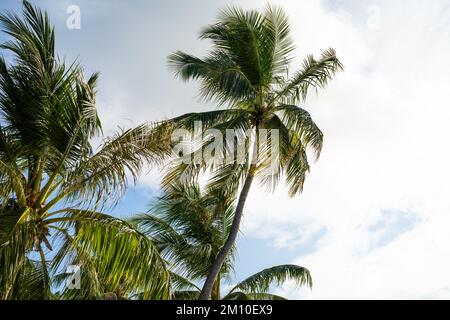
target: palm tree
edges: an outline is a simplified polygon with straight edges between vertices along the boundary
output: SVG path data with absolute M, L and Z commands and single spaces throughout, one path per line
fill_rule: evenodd
M 197 182 L 188 183 L 173 183 L 156 202 L 148 213 L 135 217 L 133 221 L 156 245 L 165 259 L 171 272 L 172 292 L 172 298 L 178 300 L 186 300 L 198 299 L 201 289 L 195 284 L 205 280 L 214 261 L 216 256 L 225 242 L 230 231 L 233 219 L 235 198 L 231 193 L 226 196 L 213 190 L 202 191 Z M 230 280 L 234 270 L 235 247 L 233 246 L 231 254 L 227 256 L 214 282 L 211 298 L 215 300 L 224 299 L 231 300 L 235 299 L 244 300 L 263 300 L 284 299 L 269 293 L 271 283 L 281 284 L 290 279 L 300 285 L 312 285 L 311 276 L 306 268 L 293 265 L 283 265 L 270 268 L 253 275 L 235 286 L 225 295 L 221 296 L 221 284 L 223 280 Z
M 276 129 L 279 134 L 279 159 L 276 172 L 270 175 L 260 174 L 273 165 L 266 152 L 258 153 L 252 152 L 250 159 L 243 164 L 236 161 L 230 161 L 219 167 L 214 167 L 211 185 L 225 193 L 239 185 L 241 189 L 237 204 L 231 229 L 227 239 L 217 256 L 203 287 L 200 299 L 206 299 L 210 297 L 214 282 L 236 239 L 246 200 L 255 177 L 273 190 L 283 174 L 289 187 L 289 196 L 294 196 L 302 192 L 306 175 L 309 170 L 307 151 L 311 150 L 318 160 L 323 144 L 323 135 L 306 110 L 297 105 L 304 102 L 310 89 L 324 88 L 337 72 L 343 68 L 333 49 L 325 50 L 319 60 L 310 55 L 304 60 L 302 69 L 290 76 L 288 70 L 294 48 L 290 35 L 290 29 L 288 19 L 281 9 L 269 7 L 263 13 L 231 8 L 222 11 L 218 22 L 204 29 L 199 38 L 212 41 L 213 48 L 206 57 L 202 59 L 179 51 L 169 56 L 169 64 L 174 70 L 175 74 L 183 80 L 199 80 L 201 84 L 201 95 L 206 101 L 215 100 L 220 106 L 226 104 L 227 108 L 210 112 L 189 114 L 173 119 L 174 123 L 183 128 L 193 129 L 195 123 L 201 121 L 204 128 L 233 129 L 241 135 L 246 132 L 253 131 L 257 137 L 262 129 Z M 182 173 L 193 173 L 200 167 L 197 163 L 180 165 L 169 173 L 167 180 Z M 257 150 L 261 147 L 256 140 L 252 149 Z M 250 155 L 251 146 L 248 147 L 246 156 Z
M 95 105 L 97 73 L 84 80 L 82 69 L 77 62 L 67 65 L 55 55 L 55 32 L 46 13 L 24 1 L 23 19 L 14 13 L 0 13 L 0 22 L 4 31 L 11 39 L 0 46 L 12 59 L 10 64 L 0 57 L 0 299 L 49 299 L 53 297 L 51 278 L 52 274 L 61 273 L 66 264 L 81 263 L 89 270 L 106 279 L 110 288 L 124 286 L 123 290 L 129 292 L 139 288 L 146 292 L 146 297 L 160 298 L 168 295 L 169 275 L 153 243 L 127 223 L 101 213 L 102 209 L 116 204 L 131 178 L 136 179 L 145 163 L 157 163 L 169 150 L 169 144 L 162 131 L 155 131 L 150 124 L 124 131 L 104 141 L 95 149 L 92 141 L 101 137 L 101 125 Z

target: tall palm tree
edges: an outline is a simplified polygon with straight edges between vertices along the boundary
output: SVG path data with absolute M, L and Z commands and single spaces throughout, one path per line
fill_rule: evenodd
M 64 265 L 74 262 L 82 263 L 108 280 L 109 286 L 114 288 L 126 282 L 126 290 L 142 287 L 149 297 L 153 295 L 160 298 L 168 294 L 168 273 L 154 245 L 144 236 L 121 220 L 99 213 L 102 209 L 116 204 L 131 178 L 136 179 L 144 164 L 158 162 L 170 149 L 164 134 L 147 125 L 120 132 L 115 136 L 104 140 L 96 150 L 91 142 L 101 136 L 101 125 L 95 105 L 95 97 L 98 74 L 94 74 L 85 81 L 81 67 L 77 62 L 67 65 L 57 57 L 55 50 L 55 32 L 46 13 L 24 1 L 23 18 L 13 13 L 0 13 L 0 24 L 10 40 L 1 45 L 1 49 L 11 57 L 10 63 L 0 58 L 0 299 L 33 298 L 52 299 L 51 274 L 61 271 Z
M 203 113 L 188 114 L 172 120 L 180 127 L 192 129 L 195 123 L 201 121 L 204 128 L 233 129 L 241 133 L 251 131 L 257 134 L 264 129 L 276 129 L 279 134 L 279 154 L 278 169 L 273 175 L 261 174 L 273 164 L 266 152 L 258 153 L 252 152 L 251 159 L 243 164 L 236 161 L 230 161 L 221 166 L 214 168 L 211 184 L 225 192 L 241 184 L 241 189 L 228 239 L 217 256 L 203 287 L 200 299 L 209 299 L 216 278 L 237 237 L 245 203 L 255 177 L 273 189 L 283 173 L 289 188 L 289 195 L 293 196 L 302 192 L 306 175 L 309 170 L 307 151 L 312 150 L 316 159 L 320 156 L 323 143 L 323 135 L 306 110 L 297 105 L 304 102 L 310 89 L 324 88 L 337 72 L 343 68 L 333 49 L 326 50 L 318 60 L 311 55 L 304 60 L 302 68 L 290 76 L 288 70 L 294 48 L 291 38 L 288 18 L 281 9 L 269 7 L 263 13 L 231 8 L 222 11 L 218 22 L 204 29 L 199 38 L 212 41 L 213 47 L 206 57 L 202 59 L 179 51 L 169 56 L 169 64 L 174 70 L 175 74 L 183 80 L 199 80 L 201 84 L 201 96 L 207 101 L 214 100 L 220 105 L 225 105 L 229 108 Z M 198 164 L 183 164 L 174 169 L 168 176 L 168 180 L 182 172 L 192 172 L 199 168 Z M 254 151 L 261 147 L 257 139 L 254 144 Z M 247 156 L 250 155 L 251 146 L 247 150 Z
M 204 281 L 208 275 L 218 253 L 225 242 L 230 231 L 233 219 L 235 198 L 231 193 L 226 196 L 213 190 L 202 191 L 197 182 L 183 183 L 177 182 L 167 188 L 164 195 L 157 200 L 148 214 L 143 214 L 136 217 L 132 220 L 144 234 L 148 235 L 157 246 L 166 260 L 171 271 L 172 289 L 172 298 L 178 300 L 191 299 L 198 299 L 201 290 L 195 283 Z M 313 285 L 308 269 L 293 265 L 283 265 L 266 269 L 250 277 L 236 285 L 225 295 L 221 296 L 221 283 L 225 280 L 230 280 L 234 270 L 235 254 L 235 246 L 229 254 L 214 282 L 211 298 L 215 300 L 224 299 L 237 299 L 242 300 L 265 299 L 270 300 L 283 298 L 269 293 L 271 283 L 281 284 L 290 279 L 300 285 Z

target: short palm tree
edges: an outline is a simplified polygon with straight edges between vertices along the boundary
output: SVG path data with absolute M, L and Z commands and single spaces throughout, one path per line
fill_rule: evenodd
M 251 159 L 243 164 L 236 161 L 230 161 L 214 169 L 210 184 L 225 193 L 239 185 L 241 189 L 232 223 L 231 230 L 226 241 L 218 254 L 202 289 L 200 299 L 209 299 L 216 278 L 236 239 L 246 200 L 255 177 L 273 189 L 283 174 L 289 187 L 289 194 L 293 196 L 302 192 L 305 179 L 310 167 L 308 163 L 308 149 L 312 150 L 316 159 L 320 156 L 323 143 L 323 134 L 306 110 L 297 105 L 304 102 L 310 89 L 323 88 L 342 67 L 333 49 L 326 50 L 318 60 L 309 55 L 304 61 L 303 66 L 298 72 L 289 74 L 288 69 L 294 48 L 290 35 L 290 29 L 288 19 L 281 9 L 269 7 L 262 13 L 231 8 L 222 11 L 218 22 L 204 29 L 199 38 L 212 41 L 213 48 L 206 57 L 202 59 L 182 52 L 177 52 L 169 56 L 169 63 L 178 77 L 184 80 L 199 80 L 201 84 L 201 95 L 206 101 L 213 100 L 220 105 L 226 104 L 229 108 L 202 113 L 188 114 L 172 120 L 181 128 L 193 129 L 195 123 L 201 121 L 204 128 L 213 128 L 221 130 L 233 129 L 237 132 L 253 131 L 257 135 L 263 129 L 276 129 L 279 134 L 279 159 L 276 172 L 271 175 L 261 174 L 272 165 L 266 152 L 256 153 L 252 152 Z M 182 172 L 189 173 L 198 170 L 199 164 L 182 164 L 168 174 L 168 180 Z M 258 150 L 260 146 L 257 139 L 253 150 Z M 246 154 L 250 155 L 251 145 Z
M 201 290 L 195 283 L 201 282 L 205 280 L 214 261 L 216 256 L 225 242 L 230 231 L 234 212 L 235 197 L 230 194 L 226 196 L 211 189 L 203 193 L 197 183 L 192 182 L 187 184 L 176 183 L 167 188 L 164 195 L 158 199 L 148 214 L 139 215 L 132 220 L 144 234 L 148 235 L 157 246 L 166 260 L 171 271 L 172 289 L 172 298 L 178 300 L 186 300 L 198 299 Z M 283 298 L 269 293 L 271 283 L 281 284 L 288 280 L 292 280 L 299 285 L 313 285 L 308 269 L 293 265 L 285 265 L 273 267 L 262 271 L 246 279 L 235 286 L 225 295 L 221 296 L 221 284 L 223 280 L 230 280 L 233 271 L 235 247 L 226 258 L 214 282 L 211 298 L 215 300 L 223 299 L 254 300 L 270 300 Z
M 47 14 L 24 1 L 24 18 L 12 13 L 0 13 L 1 28 L 11 39 L 0 46 L 12 59 L 10 64 L 0 57 L 0 299 L 51 299 L 52 295 L 51 274 L 62 272 L 64 264 L 79 263 L 106 279 L 110 289 L 123 285 L 123 290 L 131 292 L 140 288 L 149 297 L 161 298 L 168 295 L 168 274 L 155 246 L 145 237 L 123 221 L 98 212 L 107 206 L 115 204 L 126 187 L 130 177 L 136 178 L 144 164 L 159 161 L 169 150 L 169 143 L 165 143 L 164 135 L 147 125 L 124 131 L 103 141 L 95 153 L 92 141 L 101 135 L 101 126 L 95 105 L 95 91 L 98 75 L 94 74 L 88 80 L 84 80 L 82 70 L 78 63 L 67 65 L 55 55 L 55 32 L 49 21 Z

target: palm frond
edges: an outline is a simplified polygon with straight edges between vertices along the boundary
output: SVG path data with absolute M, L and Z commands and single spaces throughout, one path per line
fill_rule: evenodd
M 70 174 L 61 188 L 60 194 L 71 199 L 81 199 L 83 203 L 100 204 L 104 204 L 106 200 L 113 205 L 118 201 L 128 185 L 129 175 L 136 181 L 145 164 L 149 163 L 160 164 L 162 159 L 170 153 L 170 141 L 167 134 L 147 125 L 143 125 L 136 128 L 128 130 L 114 137 L 109 139 L 102 145 L 97 153 L 85 160 L 80 162 L 74 170 Z M 61 199 L 56 199 L 55 203 Z
M 196 127 L 196 124 L 202 127 L 198 128 L 204 130 L 213 128 L 216 126 L 228 121 L 231 121 L 241 116 L 244 111 L 235 109 L 228 109 L 224 110 L 218 110 L 200 113 L 188 113 L 178 117 L 177 117 L 167 121 L 173 124 L 174 128 L 180 128 L 189 130 L 193 131 Z
M 263 46 L 264 53 L 262 57 L 268 57 L 264 66 L 267 73 L 271 74 L 271 80 L 278 75 L 283 74 L 287 72 L 287 65 L 292 61 L 292 54 L 295 48 L 290 33 L 290 26 L 288 17 L 280 7 L 273 7 L 268 5 L 265 12 L 265 19 L 263 33 L 265 46 Z
M 193 290 L 195 291 L 175 291 L 172 295 L 172 299 L 175 300 L 190 300 L 188 301 L 198 300 L 198 299 L 200 292 L 201 291 L 197 291 Z
M 242 301 L 251 300 L 269 301 L 284 300 L 288 300 L 285 298 L 277 295 L 266 293 L 246 293 L 238 291 L 231 293 L 224 297 L 223 300 L 238 300 Z
M 222 10 L 219 16 L 219 22 L 204 29 L 201 33 L 200 38 L 212 40 L 217 50 L 226 54 L 239 68 L 251 84 L 257 90 L 263 83 L 263 72 L 260 53 L 262 45 L 260 35 L 263 22 L 265 17 L 256 11 L 244 11 L 235 7 L 231 7 Z
M 14 288 L 18 285 L 18 281 L 22 281 L 27 276 L 25 268 L 27 268 L 28 260 L 27 255 L 30 249 L 34 244 L 36 236 L 36 228 L 34 222 L 38 217 L 31 211 L 24 212 L 19 208 L 8 208 L 0 211 L 0 299 L 13 299 L 17 293 Z
M 282 265 L 266 269 L 253 275 L 236 285 L 230 292 L 241 291 L 247 293 L 259 294 L 268 292 L 271 284 L 281 285 L 288 280 L 292 280 L 299 286 L 305 286 L 312 287 L 312 279 L 310 273 L 306 268 L 294 265 Z
M 172 287 L 175 292 L 183 290 L 194 290 L 200 292 L 201 289 L 196 285 L 193 283 L 188 279 L 180 275 L 173 272 L 170 273 L 172 283 Z
M 319 158 L 322 150 L 324 137 L 322 132 L 313 120 L 310 114 L 305 110 L 299 107 L 290 105 L 282 105 L 276 108 L 276 112 L 281 112 L 282 120 L 288 130 L 296 133 L 299 137 L 303 146 L 306 148 L 311 148 L 313 151 L 316 159 Z
M 46 267 L 43 266 L 41 262 L 35 261 L 28 258 L 24 261 L 24 264 L 17 277 L 13 287 L 7 299 L 20 300 L 51 300 L 53 296 L 50 285 L 51 281 L 49 275 L 46 271 Z
M 119 289 L 130 293 L 145 292 L 143 299 L 168 299 L 170 283 L 169 276 L 164 263 L 153 243 L 145 236 L 124 221 L 99 213 L 85 210 L 65 209 L 66 215 L 62 220 L 65 227 L 73 226 L 76 231 L 70 243 L 62 250 L 74 250 L 78 255 L 91 257 L 92 264 L 99 279 L 102 279 L 108 288 Z M 65 260 L 61 259 L 54 266 L 57 270 Z M 60 257 L 67 256 L 63 252 Z
M 286 176 L 286 181 L 290 188 L 289 195 L 294 196 L 302 192 L 306 176 L 310 169 L 307 152 L 311 148 L 316 161 L 320 156 L 323 145 L 323 133 L 318 127 L 312 119 L 309 113 L 305 110 L 299 107 L 290 105 L 282 105 L 275 108 L 276 112 L 280 114 L 283 125 L 289 133 L 289 142 L 288 147 L 280 162 L 281 167 Z M 280 137 L 283 136 L 282 131 L 280 131 Z
M 217 51 L 211 52 L 209 56 L 203 60 L 179 51 L 168 56 L 169 65 L 174 71 L 175 75 L 186 81 L 189 80 L 201 80 L 201 96 L 206 102 L 213 99 L 222 104 L 229 102 L 230 98 L 236 101 L 243 99 L 249 100 L 254 95 L 254 91 L 250 81 L 246 77 L 244 73 L 235 64 L 228 55 L 221 51 Z
M 334 49 L 328 49 L 322 53 L 321 58 L 317 60 L 310 54 L 303 62 L 303 68 L 294 75 L 281 90 L 276 93 L 275 100 L 289 104 L 295 104 L 298 102 L 306 99 L 308 92 L 311 87 L 315 89 L 324 88 L 335 75 L 338 71 L 343 70 L 343 66 L 337 57 Z

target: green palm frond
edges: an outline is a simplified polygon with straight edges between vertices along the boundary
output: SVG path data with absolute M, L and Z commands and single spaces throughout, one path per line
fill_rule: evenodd
M 238 291 L 234 292 L 231 292 L 226 295 L 222 300 L 232 300 L 243 301 L 250 300 L 250 297 L 246 294 L 242 292 Z
M 190 113 L 171 119 L 169 122 L 173 124 L 175 128 L 182 128 L 193 131 L 197 122 L 202 130 L 212 129 L 221 124 L 230 121 L 234 121 L 243 115 L 245 111 L 237 109 L 226 109 L 224 110 L 218 110 L 200 113 Z
M 175 292 L 178 292 L 182 290 L 191 290 L 200 292 L 201 289 L 196 285 L 193 283 L 188 279 L 177 274 L 173 272 L 170 273 L 172 283 L 172 287 Z
M 221 12 L 219 16 L 219 22 L 211 26 L 204 29 L 201 34 L 200 38 L 212 40 L 216 48 L 227 55 L 239 68 L 251 84 L 255 90 L 263 83 L 264 76 L 262 67 L 262 59 L 260 52 L 262 46 L 260 34 L 265 17 L 256 11 L 250 11 L 246 12 L 238 8 L 230 7 Z M 246 42 L 246 46 L 242 45 Z
M 38 217 L 32 212 L 24 212 L 19 208 L 13 207 L 0 211 L 0 299 L 15 299 L 18 292 L 15 289 L 20 281 L 27 277 L 24 271 L 29 262 L 27 255 L 29 248 L 35 244 L 36 235 L 36 228 L 34 222 Z M 31 268 L 26 270 L 32 272 Z
M 170 143 L 168 135 L 164 132 L 157 130 L 152 126 L 146 125 L 142 125 L 133 129 L 127 130 L 105 141 L 98 152 L 92 156 L 80 162 L 69 175 L 65 182 L 61 187 L 60 195 L 72 199 L 82 199 L 84 203 L 92 203 L 96 204 L 100 201 L 106 200 L 113 204 L 118 201 L 128 185 L 128 174 L 133 178 L 135 183 L 145 163 L 159 164 L 163 158 L 169 154 L 170 150 Z
M 172 299 L 175 300 L 189 300 L 187 301 L 197 300 L 199 296 L 200 292 L 201 291 L 192 290 L 194 291 L 175 291 L 172 296 Z
M 273 78 L 279 75 L 287 73 L 287 65 L 292 61 L 292 54 L 295 49 L 290 33 L 290 26 L 288 17 L 280 7 L 273 7 L 268 5 L 265 12 L 264 37 L 266 45 L 262 48 L 268 52 L 262 55 L 267 56 L 271 58 L 266 60 L 270 62 L 265 65 L 266 70 L 271 73 Z
M 73 260 L 67 261 L 67 257 L 73 252 L 77 254 L 73 258 L 82 262 L 88 260 L 86 267 L 91 269 L 107 288 L 131 293 L 144 292 L 143 299 L 163 299 L 169 297 L 170 276 L 165 267 L 165 263 L 161 258 L 155 246 L 146 236 L 142 234 L 131 225 L 121 220 L 99 213 L 85 210 L 65 209 L 66 215 L 60 218 L 53 218 L 55 222 L 61 221 L 66 228 L 70 226 L 75 228 L 75 233 L 66 246 L 61 247 L 60 258 L 55 260 L 54 269 L 58 270 L 63 264 L 69 262 L 73 264 Z
M 235 163 L 230 164 L 220 168 L 212 172 L 211 176 L 208 182 L 207 188 L 211 190 L 219 190 L 223 194 L 227 194 L 235 192 L 239 187 L 245 179 L 248 173 L 249 164 L 248 162 L 243 164 Z
M 266 293 L 247 293 L 248 300 L 258 300 L 273 301 L 288 300 L 285 298 L 277 295 Z
M 302 192 L 306 178 L 306 177 L 310 170 L 310 167 L 308 161 L 306 149 L 303 146 L 297 136 L 294 135 L 294 141 L 293 145 L 291 149 L 291 154 L 284 162 L 284 170 L 286 178 L 286 182 L 289 188 L 289 196 L 292 197 Z
M 88 252 L 83 251 L 78 243 L 74 240 L 74 236 L 65 229 L 55 226 L 50 227 L 60 236 L 62 244 L 53 259 L 51 267 L 53 278 L 53 285 L 58 288 L 62 288 L 59 293 L 61 299 L 66 300 L 88 300 L 101 299 L 107 290 L 105 283 L 97 271 L 95 260 L 95 256 L 91 256 Z M 80 278 L 80 289 L 72 290 L 66 287 L 66 281 L 71 274 L 66 274 L 64 270 L 69 265 L 81 267 Z
M 291 131 L 287 128 L 283 122 L 276 114 L 272 114 L 270 118 L 265 121 L 261 124 L 260 129 L 265 129 L 267 132 L 266 142 L 259 142 L 259 152 L 257 158 L 258 170 L 262 171 L 257 175 L 261 186 L 265 186 L 269 192 L 274 192 L 284 172 L 286 162 L 289 158 L 293 151 L 292 142 Z
M 163 219 L 148 214 L 146 215 L 140 215 L 133 219 L 143 233 L 150 237 L 162 255 L 166 260 L 171 269 L 176 270 L 182 270 L 181 273 L 191 278 L 199 277 L 198 272 L 199 274 L 198 268 L 193 269 L 186 265 L 186 260 L 192 261 L 193 260 L 199 261 L 202 265 L 204 261 L 209 260 L 212 254 L 211 245 L 207 244 L 203 244 L 197 241 L 193 245 L 184 234 L 173 228 L 173 226 Z
M 14 168 L 0 160 L 0 178 L 3 183 L 0 188 L 2 199 L 8 201 L 11 194 L 15 194 L 17 199 L 17 203 L 21 206 L 27 206 L 26 197 L 26 188 L 24 176 Z
M 272 294 L 266 293 L 245 293 L 238 291 L 229 294 L 222 299 L 225 300 L 237 300 L 241 301 L 252 300 L 264 300 L 268 301 L 281 300 L 287 300 L 286 298 Z
M 12 51 L 23 61 L 34 67 L 30 69 L 37 75 L 43 76 L 45 71 L 49 71 L 54 67 L 55 47 L 55 34 L 54 29 L 51 25 L 47 14 L 34 7 L 27 1 L 23 1 L 24 9 L 24 20 L 14 13 L 0 14 L 0 23 L 2 23 L 4 32 L 13 38 L 19 40 L 19 42 L 8 42 L 2 45 L 2 47 Z M 33 49 L 28 53 L 24 48 Z
M 298 135 L 301 141 L 302 145 L 306 148 L 311 148 L 314 153 L 316 159 L 319 159 L 323 146 L 323 139 L 324 139 L 322 131 L 318 127 L 313 120 L 310 114 L 305 110 L 299 107 L 290 105 L 283 105 L 276 108 L 276 112 L 281 112 L 282 120 L 285 125 L 287 129 L 293 132 Z
M 24 261 L 23 267 L 20 271 L 9 295 L 10 298 L 16 300 L 50 300 L 54 298 L 50 286 L 51 280 L 47 271 L 47 266 L 44 267 L 41 261 L 35 261 L 28 258 Z
M 174 70 L 175 75 L 186 81 L 192 79 L 199 79 L 202 81 L 201 90 L 201 95 L 204 100 L 208 101 L 215 98 L 220 104 L 227 103 L 231 96 L 235 101 L 242 99 L 249 99 L 254 95 L 253 88 L 250 82 L 229 57 L 221 51 L 217 51 L 213 52 L 204 60 L 179 51 L 169 56 L 169 66 Z
M 306 268 L 293 265 L 282 265 L 266 269 L 249 277 L 235 286 L 230 292 L 230 294 L 238 291 L 255 294 L 266 293 L 269 291 L 271 284 L 281 285 L 288 280 L 292 280 L 299 286 L 305 286 L 312 287 L 312 279 L 310 273 Z
M 303 61 L 303 68 L 299 71 L 290 79 L 287 82 L 276 94 L 276 100 L 283 103 L 292 104 L 305 100 L 310 88 L 318 89 L 323 88 L 327 85 L 329 81 L 333 79 L 337 72 L 343 70 L 343 66 L 337 57 L 335 50 L 330 48 L 322 53 L 321 57 L 317 61 L 311 54 Z

